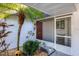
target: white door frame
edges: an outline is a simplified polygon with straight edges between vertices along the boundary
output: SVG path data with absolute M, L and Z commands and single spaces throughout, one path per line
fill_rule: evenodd
M 67 16 L 55 17 L 54 18 L 54 48 L 58 50 L 57 47 L 59 45 L 66 48 L 67 50 L 68 48 L 71 49 L 71 47 L 63 46 L 65 45 L 56 44 L 56 39 L 57 35 L 58 37 L 71 38 L 71 36 L 61 36 L 56 34 L 56 20 L 62 18 L 71 17 L 72 19 L 72 15 L 67 15 Z M 61 49 L 60 51 L 62 51 Z M 67 54 L 67 51 L 66 52 Z M 71 53 L 71 52 L 70 51 L 70 53 Z

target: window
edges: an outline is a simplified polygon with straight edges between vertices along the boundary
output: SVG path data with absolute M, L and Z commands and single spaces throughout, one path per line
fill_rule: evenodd
M 64 20 L 65 19 L 60 19 L 62 20 L 58 19 L 57 20 L 59 21 L 55 22 L 57 23 L 56 26 L 57 29 L 64 29 L 65 28 L 65 24 L 63 23 L 65 23 Z
M 57 37 L 56 43 L 59 44 L 66 46 L 69 46 L 70 48 L 71 44 L 71 39 L 69 38 L 61 37 Z
M 63 17 L 61 18 L 57 18 L 56 21 L 56 43 L 61 45 L 68 46 L 70 47 L 71 45 L 71 17 Z

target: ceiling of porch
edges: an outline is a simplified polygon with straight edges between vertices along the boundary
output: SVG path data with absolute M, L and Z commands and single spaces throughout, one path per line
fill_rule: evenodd
M 39 10 L 45 13 L 46 14 L 54 16 L 57 15 L 61 15 L 62 14 L 74 12 L 76 9 L 75 10 L 75 5 L 72 3 L 22 3 L 29 6 L 30 6 Z

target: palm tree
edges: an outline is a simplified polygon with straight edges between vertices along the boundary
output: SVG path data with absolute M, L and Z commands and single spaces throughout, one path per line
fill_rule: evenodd
M 18 17 L 18 21 L 19 25 L 18 34 L 17 45 L 17 49 L 19 52 L 19 48 L 20 36 L 21 29 L 24 22 L 25 17 L 26 18 L 34 22 L 37 18 L 43 18 L 44 16 L 45 15 L 41 12 L 29 6 L 26 6 L 22 4 L 10 3 L 0 3 L 0 18 L 7 18 L 13 14 L 12 12 L 15 12 L 16 13 Z M 10 11 L 11 11 L 11 12 L 10 13 Z

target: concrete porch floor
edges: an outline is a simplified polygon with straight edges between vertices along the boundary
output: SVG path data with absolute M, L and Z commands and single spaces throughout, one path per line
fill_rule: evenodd
M 68 55 L 58 51 L 56 51 L 50 56 L 70 56 Z

